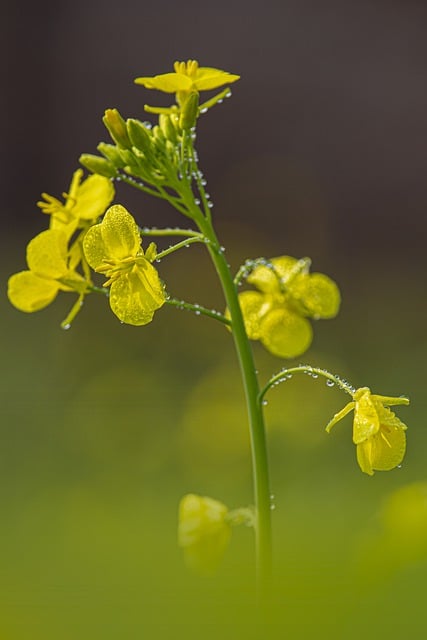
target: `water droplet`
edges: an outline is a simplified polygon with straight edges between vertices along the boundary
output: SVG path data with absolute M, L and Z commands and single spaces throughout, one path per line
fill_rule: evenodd
M 332 387 L 335 386 L 335 382 L 331 380 L 327 379 L 329 380 L 326 380 L 326 384 L 328 387 Z
M 273 503 L 271 504 L 270 505 L 270 510 L 274 511 L 276 509 L 276 505 Z
M 204 108 L 200 110 L 201 115 L 202 114 L 205 114 L 208 110 L 208 108 Z
M 312 373 L 312 377 L 315 379 L 319 378 L 318 377 L 318 374 L 316 373 Z
M 264 406 L 268 405 L 268 402 L 265 398 L 262 402 L 263 407 Z
M 61 324 L 61 328 L 64 330 L 69 330 L 71 327 L 71 323 L 67 323 L 62 325 Z
M 396 468 L 401 469 L 403 465 L 401 464 L 400 464 L 396 466 L 398 467 Z
M 214 205 L 213 202 L 210 201 L 207 203 L 209 208 L 213 208 Z

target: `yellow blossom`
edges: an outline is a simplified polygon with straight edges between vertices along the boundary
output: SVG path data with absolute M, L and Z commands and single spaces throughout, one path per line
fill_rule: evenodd
M 61 228 L 70 238 L 76 229 L 85 227 L 96 221 L 105 211 L 112 201 L 115 193 L 113 184 L 108 178 L 98 175 L 91 175 L 82 182 L 83 170 L 79 169 L 74 172 L 68 193 L 64 193 L 65 203 L 46 193 L 41 194 L 44 200 L 37 203 L 42 212 L 51 215 L 50 228 L 54 229 Z
M 76 272 L 70 263 L 70 257 L 68 253 L 68 242 L 67 235 L 59 229 L 49 229 L 39 234 L 29 242 L 27 249 L 27 262 L 29 270 L 16 273 L 9 278 L 8 287 L 8 296 L 11 303 L 20 310 L 28 313 L 37 311 L 47 306 L 53 301 L 60 290 L 67 291 L 76 291 L 81 294 L 85 293 L 88 284 L 80 274 Z
M 188 494 L 182 498 L 179 508 L 178 541 L 179 546 L 183 549 L 186 562 L 189 567 L 200 574 L 211 574 L 216 570 L 230 541 L 231 533 L 231 526 L 227 518 L 229 513 L 228 509 L 223 503 L 208 497 L 204 497 L 193 494 Z
M 152 319 L 154 312 L 164 304 L 166 296 L 157 272 L 150 262 L 155 259 L 156 252 L 155 245 L 151 244 L 145 253 L 142 248 L 140 234 L 134 218 L 120 205 L 113 205 L 106 213 L 101 223 L 93 226 L 84 234 L 83 249 L 87 262 L 94 270 L 105 275 L 108 279 L 103 286 L 110 287 L 109 298 L 111 309 L 122 322 L 133 325 L 143 325 L 149 323 Z
M 270 260 L 267 264 L 257 266 L 247 278 L 248 283 L 253 284 L 259 291 L 245 291 L 238 295 L 249 339 L 258 340 L 274 355 L 285 358 L 297 357 L 308 349 L 312 341 L 313 333 L 311 325 L 307 318 L 332 318 L 338 313 L 340 302 L 340 295 L 337 285 L 326 275 L 319 273 L 309 273 L 310 259 L 298 260 L 288 256 L 281 256 Z
M 229 93 L 227 88 L 199 107 L 199 91 L 215 89 L 238 80 L 240 76 L 223 71 L 219 69 L 207 67 L 199 67 L 197 60 L 189 60 L 185 62 L 174 62 L 174 72 L 148 77 L 140 77 L 135 79 L 135 83 L 140 84 L 149 89 L 156 89 L 168 93 L 175 93 L 177 105 L 173 105 L 169 107 L 152 107 L 145 104 L 145 110 L 152 113 L 180 115 L 179 124 L 184 130 L 194 126 L 198 113 L 203 112 L 218 102 Z
M 199 67 L 198 62 L 194 60 L 189 60 L 186 62 L 174 62 L 174 72 L 158 75 L 151 77 L 140 77 L 135 79 L 135 83 L 140 84 L 149 89 L 156 89 L 168 93 L 187 94 L 200 91 L 214 89 L 226 84 L 233 83 L 241 77 L 215 68 L 205 67 Z
M 326 427 L 327 433 L 340 420 L 351 411 L 354 410 L 353 432 L 353 441 L 357 448 L 357 460 L 362 471 L 370 475 L 376 470 L 386 471 L 395 468 L 402 462 L 406 448 L 406 438 L 405 431 L 408 427 L 387 407 L 395 405 L 409 405 L 409 399 L 405 397 L 389 397 L 371 394 L 370 388 L 364 387 L 356 390 L 353 395 L 353 400 L 344 407 L 341 411 L 336 414 Z

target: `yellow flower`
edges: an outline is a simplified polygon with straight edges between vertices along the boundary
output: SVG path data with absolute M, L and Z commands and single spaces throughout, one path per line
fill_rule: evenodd
M 94 270 L 105 275 L 108 279 L 103 286 L 110 286 L 110 305 L 112 310 L 121 321 L 133 325 L 143 325 L 149 323 L 152 319 L 154 312 L 164 304 L 166 296 L 157 272 L 151 263 L 156 254 L 155 244 L 151 244 L 145 254 L 142 248 L 140 234 L 134 218 L 120 205 L 113 205 L 106 213 L 101 223 L 91 227 L 84 236 L 83 249 L 87 262 Z
M 218 69 L 206 67 L 199 67 L 198 62 L 194 60 L 189 60 L 186 62 L 174 62 L 174 72 L 153 76 L 155 77 L 140 77 L 135 79 L 135 83 L 140 84 L 149 89 L 156 89 L 168 93 L 175 93 L 181 96 L 200 91 L 214 89 L 229 83 L 236 81 L 241 77 Z
M 260 291 L 246 291 L 238 295 L 249 339 L 259 340 L 270 352 L 279 357 L 288 358 L 299 356 L 309 348 L 313 335 L 311 324 L 306 318 L 332 318 L 338 313 L 340 302 L 340 295 L 337 285 L 326 275 L 319 273 L 308 274 L 310 261 L 306 259 L 298 260 L 288 256 L 281 256 L 270 260 L 268 264 L 257 266 L 247 278 L 248 282 L 256 287 Z
M 85 227 L 97 220 L 104 212 L 114 198 L 115 192 L 113 184 L 108 178 L 98 175 L 91 175 L 82 182 L 83 171 L 79 169 L 74 172 L 68 194 L 62 194 L 65 198 L 65 203 L 46 193 L 41 194 L 44 199 L 37 203 L 43 213 L 51 214 L 50 229 L 61 228 L 70 238 L 76 229 Z
M 176 104 L 169 107 L 153 107 L 145 104 L 145 110 L 152 113 L 167 114 L 175 116 L 179 115 L 179 125 L 184 130 L 191 129 L 195 124 L 199 113 L 203 113 L 220 101 L 230 93 L 227 88 L 206 102 L 199 106 L 199 91 L 214 89 L 238 80 L 240 76 L 214 68 L 206 67 L 199 67 L 198 62 L 193 59 L 186 62 L 174 62 L 174 72 L 148 77 L 140 77 L 135 79 L 135 83 L 140 84 L 149 89 L 156 89 L 168 93 L 175 93 Z
M 354 410 L 353 434 L 353 441 L 357 448 L 357 460 L 362 471 L 370 475 L 376 470 L 384 471 L 393 469 L 402 462 L 406 448 L 406 437 L 405 432 L 407 428 L 388 407 L 395 405 L 409 405 L 409 399 L 404 397 L 389 397 L 371 394 L 369 388 L 364 387 L 356 390 L 353 395 L 353 401 L 349 403 L 339 412 L 333 418 L 326 427 L 327 433 L 340 420 L 351 411 Z
M 182 498 L 179 507 L 178 544 L 183 549 L 186 562 L 189 567 L 198 573 L 205 574 L 212 574 L 217 568 L 229 543 L 231 535 L 231 526 L 227 519 L 228 509 L 223 503 L 208 497 L 204 497 L 193 494 L 188 494 Z
M 20 310 L 28 313 L 37 311 L 47 306 L 53 301 L 60 290 L 67 291 L 76 291 L 82 295 L 86 290 L 88 283 L 70 266 L 70 257 L 68 253 L 68 244 L 67 235 L 59 229 L 49 229 L 39 234 L 29 242 L 27 249 L 27 262 L 29 270 L 16 273 L 9 278 L 8 287 L 8 296 L 11 303 Z

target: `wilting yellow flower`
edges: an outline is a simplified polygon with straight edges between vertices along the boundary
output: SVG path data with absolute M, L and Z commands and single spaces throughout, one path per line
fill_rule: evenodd
M 74 172 L 70 187 L 69 192 L 63 195 L 65 199 L 65 203 L 46 193 L 42 193 L 43 200 L 36 203 L 44 213 L 51 215 L 50 228 L 54 229 L 61 228 L 70 238 L 76 229 L 85 227 L 91 222 L 96 221 L 98 217 L 102 215 L 113 200 L 115 192 L 113 184 L 108 178 L 98 175 L 91 175 L 82 182 L 83 170 L 79 169 Z
M 243 314 L 248 337 L 254 340 L 259 340 L 272 353 L 280 357 L 289 358 L 299 356 L 309 348 L 313 335 L 311 324 L 306 318 L 332 318 L 338 313 L 340 302 L 340 295 L 337 285 L 326 275 L 319 273 L 309 274 L 310 261 L 306 259 L 298 260 L 288 256 L 281 256 L 270 260 L 268 264 L 257 266 L 247 278 L 248 282 L 256 287 L 260 291 L 245 291 L 238 295 Z
M 227 519 L 228 509 L 223 503 L 208 497 L 204 497 L 193 494 L 188 494 L 182 498 L 179 506 L 178 545 L 183 549 L 186 562 L 189 567 L 200 574 L 211 574 L 216 570 L 230 541 L 231 533 L 231 526 Z
M 351 411 L 354 410 L 353 434 L 353 441 L 357 448 L 357 460 L 362 471 L 370 475 L 376 470 L 384 471 L 393 469 L 402 462 L 406 448 L 406 425 L 387 407 L 395 405 L 409 405 L 409 399 L 405 397 L 389 397 L 371 394 L 369 388 L 364 387 L 356 390 L 353 395 L 353 400 L 344 407 L 341 411 L 336 414 L 326 427 L 327 433 L 340 420 Z
M 105 275 L 108 279 L 103 286 L 110 286 L 110 305 L 112 310 L 121 321 L 133 325 L 143 325 L 149 323 L 152 319 L 154 312 L 164 304 L 166 296 L 157 272 L 150 262 L 155 259 L 156 252 L 155 245 L 151 244 L 145 253 L 141 246 L 141 237 L 135 220 L 122 205 L 113 205 L 106 213 L 101 223 L 91 227 L 84 236 L 83 249 L 87 262 L 94 270 Z
M 68 253 L 68 241 L 66 233 L 58 229 L 49 229 L 39 234 L 31 240 L 27 247 L 27 262 L 29 270 L 16 273 L 9 278 L 8 287 L 8 296 L 11 303 L 20 310 L 26 312 L 32 312 L 37 311 L 49 305 L 55 298 L 59 291 L 76 291 L 81 294 L 85 292 L 88 284 L 79 273 L 74 270 L 70 264 L 70 257 Z
M 213 89 L 236 81 L 241 77 L 218 69 L 206 67 L 199 67 L 198 62 L 194 60 L 189 60 L 186 62 L 174 62 L 174 72 L 153 76 L 155 77 L 140 77 L 135 79 L 135 83 L 140 84 L 149 89 L 156 89 L 168 93 L 176 93 L 181 96 L 195 92 Z

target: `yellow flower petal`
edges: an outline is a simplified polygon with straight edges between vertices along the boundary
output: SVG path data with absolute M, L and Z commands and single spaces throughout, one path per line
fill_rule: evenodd
M 131 256 L 135 257 L 140 248 L 141 240 L 137 224 L 131 214 L 121 205 L 113 205 L 107 211 L 100 226 L 102 239 L 105 247 L 105 253 L 116 260 L 122 260 Z
M 357 460 L 362 471 L 370 475 L 373 475 L 374 470 L 385 471 L 390 470 L 398 466 L 402 461 L 405 454 L 406 446 L 406 438 L 405 431 L 398 426 L 386 426 L 382 425 L 376 434 L 365 441 L 357 445 Z
M 66 260 L 67 256 L 67 237 L 61 230 L 55 229 L 49 229 L 35 236 L 29 243 L 27 247 L 27 262 L 30 269 L 33 273 L 42 277 L 55 279 L 63 276 L 68 272 L 68 268 Z
M 372 400 L 369 388 L 365 387 L 365 388 L 358 389 L 354 395 L 355 403 L 355 411 L 353 427 L 353 442 L 357 444 L 361 443 L 370 438 L 378 432 L 380 428 L 380 422 L 377 409 Z
M 80 185 L 77 191 L 75 204 L 72 208 L 73 216 L 83 220 L 93 220 L 102 215 L 110 204 L 114 197 L 115 192 L 113 184 L 108 178 L 98 175 L 91 175 Z
M 267 297 L 259 292 L 251 291 L 246 291 L 239 294 L 239 302 L 242 310 L 246 331 L 249 338 L 253 340 L 259 339 L 261 335 L 260 324 L 263 317 L 271 308 L 271 303 Z
M 218 69 L 207 67 L 199 67 L 196 74 L 196 78 L 194 82 L 195 87 L 198 91 L 209 90 L 228 84 L 232 83 L 240 79 L 239 75 L 232 74 Z
M 58 283 L 54 280 L 40 277 L 29 271 L 23 271 L 10 276 L 8 283 L 8 297 L 10 301 L 15 307 L 21 311 L 29 313 L 37 311 L 47 306 L 53 301 L 57 294 L 59 289 Z
M 190 91 L 193 85 L 192 80 L 187 76 L 176 73 L 168 73 L 166 74 L 157 75 L 153 77 L 140 77 L 135 79 L 135 83 L 143 85 L 146 89 L 156 89 L 168 93 L 175 93 L 179 91 Z
M 286 309 L 285 308 L 271 310 L 262 320 L 260 330 L 260 339 L 264 346 L 274 355 L 285 358 L 291 358 L 299 356 L 308 349 L 312 341 L 313 333 L 310 323 L 304 318 Z
M 102 237 L 102 222 L 89 228 L 84 237 L 83 242 L 83 249 L 85 257 L 89 265 L 96 271 L 109 256 Z
M 110 305 L 112 310 L 119 319 L 125 323 L 137 326 L 145 325 L 151 321 L 155 311 L 161 307 L 164 303 L 166 298 L 164 291 L 156 270 L 148 261 L 144 261 L 143 267 L 139 264 L 134 266 L 131 271 L 125 273 L 111 284 L 110 297 Z
M 248 277 L 246 281 L 255 286 L 261 291 L 267 293 L 280 293 L 280 283 L 279 279 L 282 280 L 284 285 L 295 273 L 295 269 L 299 262 L 297 259 L 289 256 L 283 256 L 278 258 L 274 258 L 270 261 L 274 268 L 262 265 L 256 267 Z
M 335 282 L 327 276 L 321 273 L 298 275 L 292 282 L 289 289 L 290 295 L 301 305 L 301 309 L 304 314 L 316 318 L 332 318 L 336 316 L 339 310 L 341 299 L 340 292 Z

